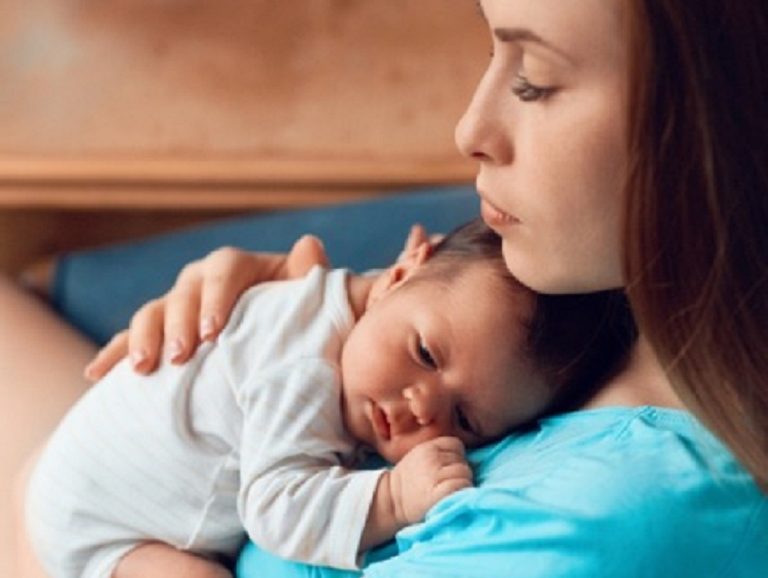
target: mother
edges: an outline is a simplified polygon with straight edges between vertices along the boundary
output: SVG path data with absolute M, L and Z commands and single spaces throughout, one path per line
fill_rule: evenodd
M 603 386 L 581 411 L 540 421 L 538 430 L 510 438 L 476 456 L 478 489 L 459 493 L 437 506 L 424 524 L 401 534 L 401 555 L 369 567 L 370 576 L 498 575 L 512 567 L 520 576 L 763 576 L 768 566 L 768 502 L 757 486 L 768 492 L 768 295 L 768 12 L 763 2 L 752 0 L 481 0 L 480 5 L 491 31 L 494 55 L 456 134 L 459 150 L 479 161 L 478 185 L 484 219 L 503 237 L 506 265 L 524 284 L 544 293 L 585 292 L 624 285 L 643 336 L 624 370 Z M 169 341 L 182 344 L 185 356 L 192 347 L 189 291 L 198 296 L 223 269 L 231 281 L 202 307 L 202 319 L 221 319 L 248 276 L 264 274 L 265 261 L 245 254 L 218 253 L 188 269 L 173 292 L 144 308 L 135 319 L 130 350 L 155 352 L 160 318 L 168 315 Z M 97 374 L 127 345 L 124 335 L 91 368 Z M 694 414 L 723 442 L 751 474 L 751 479 L 687 412 Z M 273 561 L 276 576 L 304 570 Z M 259 565 L 271 560 L 256 552 Z

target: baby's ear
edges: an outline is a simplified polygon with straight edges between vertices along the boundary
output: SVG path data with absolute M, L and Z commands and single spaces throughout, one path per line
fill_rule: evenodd
M 399 258 L 397 262 L 382 273 L 374 284 L 369 294 L 367 306 L 371 306 L 382 297 L 402 284 L 424 264 L 428 261 L 432 254 L 433 248 L 429 242 L 424 242 Z

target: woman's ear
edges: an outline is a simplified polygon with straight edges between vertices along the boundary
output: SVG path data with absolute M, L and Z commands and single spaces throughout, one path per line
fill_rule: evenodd
M 367 305 L 369 307 L 390 292 L 401 285 L 406 281 L 423 265 L 428 261 L 432 254 L 432 245 L 428 242 L 424 242 L 412 250 L 406 255 L 400 257 L 396 263 L 382 273 L 374 283 L 369 294 Z

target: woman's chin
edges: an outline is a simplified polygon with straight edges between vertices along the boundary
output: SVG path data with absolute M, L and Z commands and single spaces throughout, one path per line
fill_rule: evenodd
M 623 283 L 619 275 L 613 275 L 607 270 L 597 270 L 593 267 L 586 266 L 580 267 L 562 260 L 553 262 L 544 255 L 537 257 L 530 252 L 521 250 L 519 242 L 515 241 L 511 242 L 505 239 L 502 243 L 502 249 L 503 257 L 508 269 L 518 281 L 533 291 L 544 294 L 574 294 L 587 293 L 622 287 Z

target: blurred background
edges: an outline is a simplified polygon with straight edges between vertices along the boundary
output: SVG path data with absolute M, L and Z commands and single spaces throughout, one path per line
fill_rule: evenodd
M 421 184 L 471 181 L 473 168 L 454 151 L 453 128 L 487 60 L 489 39 L 471 0 L 0 0 L 0 271 L 15 273 L 44 256 L 189 225 L 194 222 L 248 211 L 314 205 L 362 197 Z
M 487 60 L 489 40 L 472 0 L 0 0 L 0 272 L 15 275 L 45 258 L 76 249 L 102 245 L 238 213 L 323 204 L 381 194 L 420 185 L 471 181 L 473 168 L 454 151 L 453 128 Z M 13 539 L 4 523 L 0 528 L 0 576 L 12 576 L 10 548 Z M 0 476 L 11 481 L 27 450 L 14 445 L 0 465 Z M 10 518 L 11 496 L 0 496 L 0 517 Z

